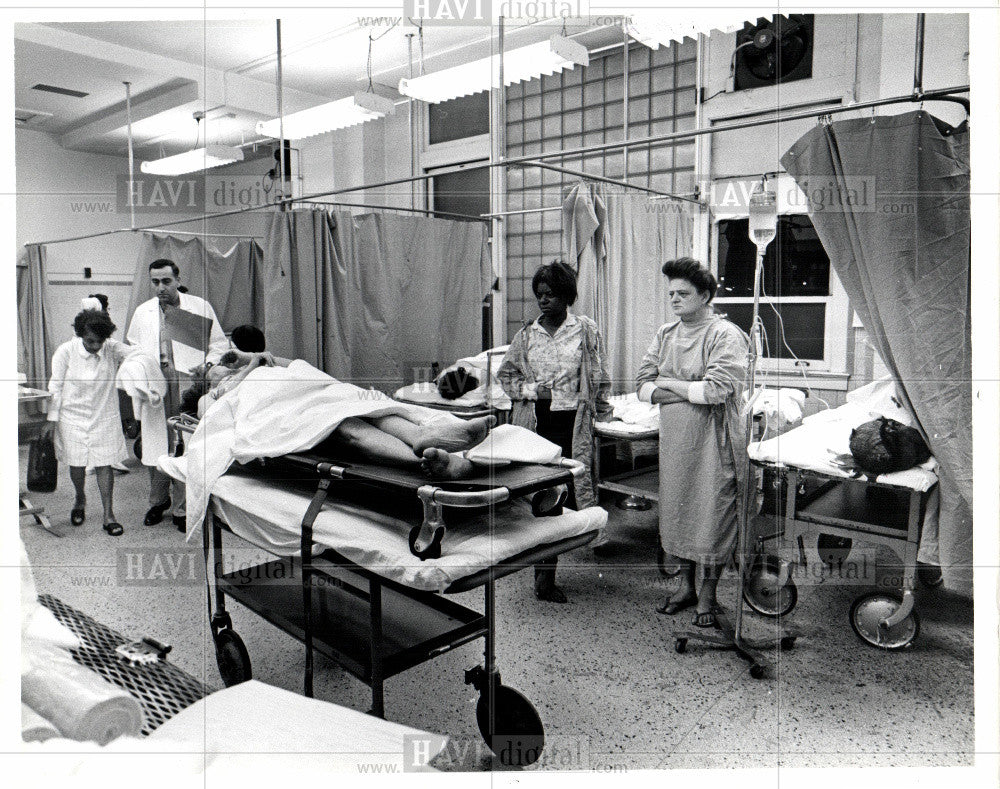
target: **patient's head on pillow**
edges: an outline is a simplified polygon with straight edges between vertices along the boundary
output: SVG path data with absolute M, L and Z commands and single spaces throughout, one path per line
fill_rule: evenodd
M 441 397 L 447 400 L 454 400 L 479 387 L 479 380 L 463 367 L 458 367 L 441 375 L 437 383 L 438 391 Z

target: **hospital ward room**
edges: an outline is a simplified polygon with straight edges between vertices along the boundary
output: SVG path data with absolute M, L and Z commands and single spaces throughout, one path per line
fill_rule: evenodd
M 12 688 L 6 756 L 25 786 L 79 783 L 212 786 L 269 775 L 422 781 L 439 772 L 485 781 L 680 777 L 774 786 L 781 780 L 995 785 L 998 766 L 996 687 L 996 370 L 996 251 L 991 242 L 972 254 L 984 214 L 977 213 L 969 129 L 979 47 L 976 30 L 996 29 L 996 13 L 774 13 L 775 8 L 625 9 L 537 18 L 509 3 L 492 17 L 455 24 L 447 3 L 415 3 L 420 17 L 361 17 L 357 8 L 140 19 L 103 15 L 15 24 L 16 342 L 19 540 L 5 531 L 13 653 L 20 666 L 20 733 Z

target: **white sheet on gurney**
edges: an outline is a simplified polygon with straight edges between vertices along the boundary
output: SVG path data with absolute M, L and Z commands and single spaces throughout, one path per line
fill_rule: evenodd
M 852 429 L 881 415 L 904 421 L 910 418 L 890 391 L 892 382 L 878 381 L 849 394 L 847 403 L 835 409 L 824 410 L 803 420 L 803 425 L 779 436 L 762 442 L 752 442 L 747 451 L 752 459 L 818 472 L 836 477 L 850 478 L 854 475 L 836 462 L 837 455 L 850 455 L 849 440 Z M 937 462 L 933 457 L 923 464 L 903 471 L 877 476 L 876 482 L 909 488 L 918 491 L 927 491 L 937 482 Z
M 276 457 L 312 448 L 328 435 L 346 418 L 398 414 L 416 417 L 421 421 L 458 418 L 442 412 L 396 402 L 380 392 L 363 389 L 337 380 L 301 360 L 295 360 L 287 367 L 261 367 L 250 373 L 242 384 L 213 404 L 206 412 L 188 442 L 187 456 L 193 467 L 186 493 L 188 538 L 201 526 L 215 480 L 222 476 L 234 461 L 245 462 L 264 457 Z
M 458 580 L 536 546 L 605 528 L 608 512 L 597 506 L 577 512 L 567 510 L 559 517 L 534 518 L 526 501 L 520 500 L 497 509 L 491 526 L 486 516 L 448 528 L 442 542 L 442 558 L 422 561 L 410 554 L 407 536 L 414 523 L 341 502 L 327 502 L 314 523 L 314 543 L 333 549 L 353 563 L 412 588 L 439 592 Z M 258 478 L 231 474 L 218 479 L 212 493 L 212 508 L 238 536 L 276 555 L 297 556 L 300 546 L 300 525 L 312 494 L 268 483 Z M 184 482 L 187 470 L 186 457 L 160 459 L 161 470 Z

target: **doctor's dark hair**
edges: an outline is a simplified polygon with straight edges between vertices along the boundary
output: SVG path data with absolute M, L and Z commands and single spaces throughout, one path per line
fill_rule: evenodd
M 683 257 L 665 262 L 662 268 L 663 274 L 669 279 L 682 279 L 688 281 L 699 293 L 707 293 L 709 297 L 709 304 L 714 298 L 718 288 L 718 281 L 705 265 L 695 259 L 688 257 Z
M 74 318 L 73 326 L 76 336 L 81 337 L 89 330 L 96 336 L 103 340 L 107 340 L 117 328 L 106 311 L 90 309 L 79 312 Z
M 169 259 L 156 259 L 149 266 L 149 270 L 150 270 L 168 267 L 172 269 L 175 278 L 179 276 L 179 268 L 175 262 Z
M 537 298 L 539 284 L 546 284 L 554 295 L 566 301 L 567 305 L 575 304 L 578 294 L 576 273 L 567 265 L 559 259 L 541 266 L 535 273 L 532 279 L 532 290 Z

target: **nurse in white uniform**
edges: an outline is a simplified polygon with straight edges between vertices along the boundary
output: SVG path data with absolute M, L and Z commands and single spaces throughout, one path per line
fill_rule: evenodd
M 85 484 L 87 467 L 94 467 L 103 504 L 103 528 L 109 535 L 118 536 L 124 533 L 113 512 L 114 464 L 122 462 L 127 455 L 115 382 L 119 366 L 131 350 L 129 346 L 110 338 L 116 327 L 96 299 L 84 299 L 86 308 L 76 316 L 73 324 L 76 337 L 61 345 L 54 353 L 49 390 L 52 395 L 43 434 L 54 438 L 57 460 L 70 466 L 70 476 L 76 491 L 70 519 L 75 527 L 85 521 Z

